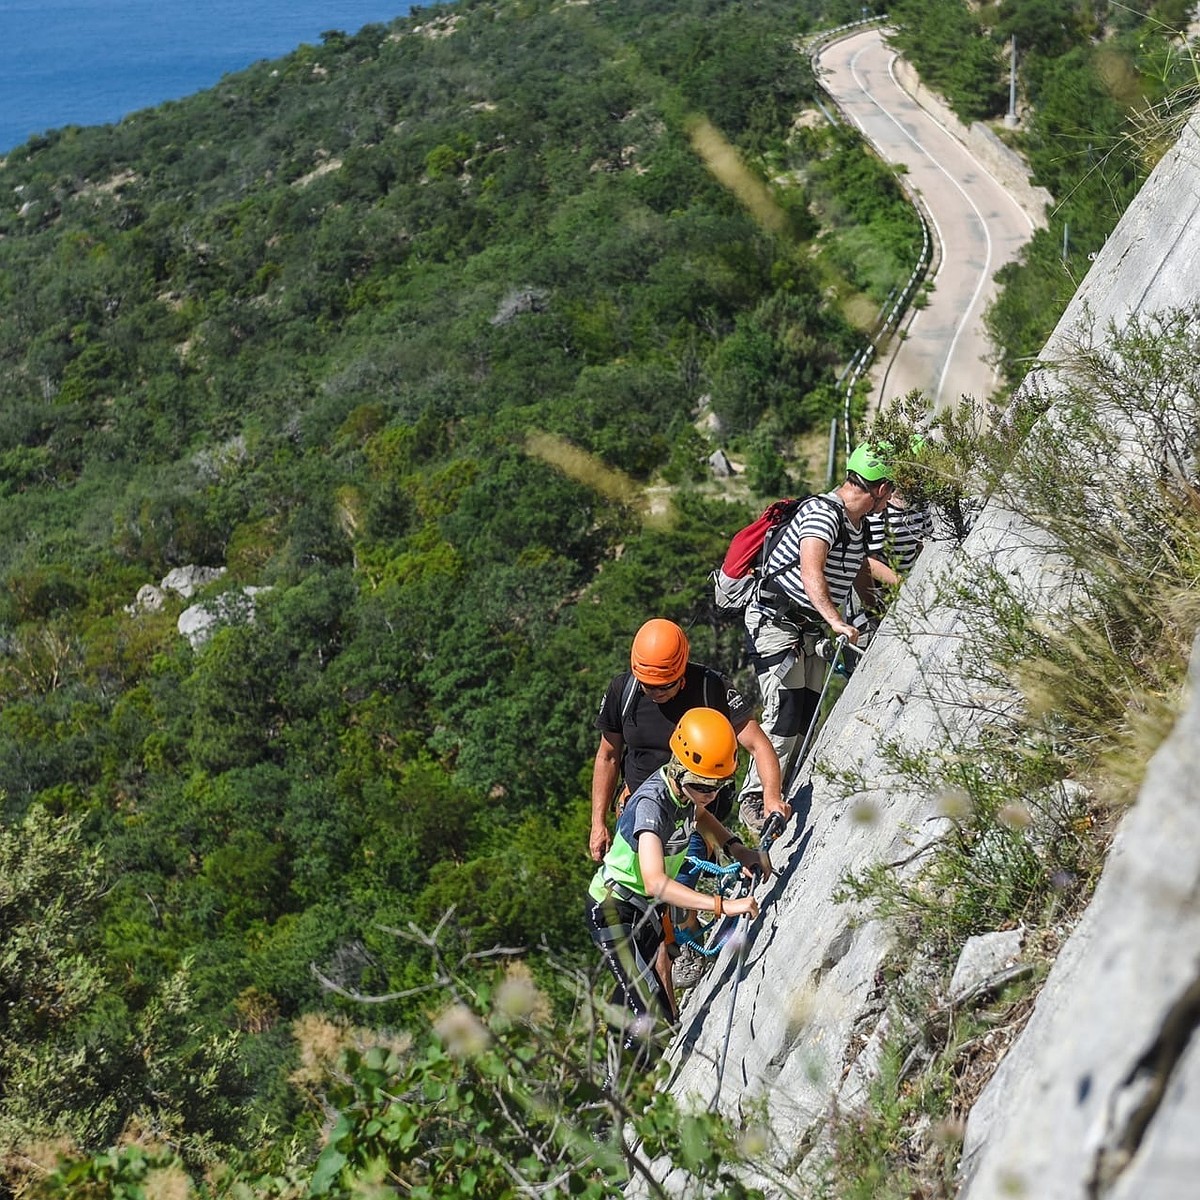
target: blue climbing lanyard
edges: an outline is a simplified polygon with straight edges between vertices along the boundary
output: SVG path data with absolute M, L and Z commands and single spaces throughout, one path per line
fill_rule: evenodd
M 734 862 L 723 867 L 709 860 L 689 856 L 686 863 L 697 872 L 722 878 L 716 893 L 724 897 L 731 896 L 735 891 L 738 878 L 742 869 L 740 863 Z M 714 920 L 702 929 L 700 936 L 685 928 L 675 927 L 675 937 L 678 944 L 691 946 L 704 957 L 714 957 L 719 954 L 725 939 L 708 936 L 720 922 Z

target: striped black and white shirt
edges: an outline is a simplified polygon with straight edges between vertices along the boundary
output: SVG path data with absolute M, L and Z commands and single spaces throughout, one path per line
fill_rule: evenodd
M 885 563 L 902 576 L 909 571 L 919 555 L 925 543 L 932 535 L 932 516 L 927 506 L 921 505 L 912 508 L 902 507 L 890 502 L 882 514 L 865 518 L 867 533 L 867 556 Z
M 809 498 L 795 513 L 765 564 L 763 595 L 750 606 L 769 610 L 778 606 L 772 604 L 771 594 L 775 593 L 788 603 L 797 619 L 820 622 L 824 620 L 813 607 L 804 587 L 800 566 L 800 545 L 804 538 L 818 537 L 830 546 L 824 573 L 833 605 L 840 609 L 850 595 L 853 583 L 865 556 L 865 525 L 856 529 L 850 522 L 840 498 L 831 492 Z

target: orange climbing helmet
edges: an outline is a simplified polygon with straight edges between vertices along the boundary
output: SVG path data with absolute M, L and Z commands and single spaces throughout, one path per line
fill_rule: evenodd
M 654 618 L 642 625 L 633 639 L 630 660 L 632 673 L 641 684 L 658 687 L 674 683 L 684 677 L 689 658 L 690 646 L 686 635 L 681 627 L 668 619 Z
M 671 736 L 670 747 L 675 760 L 690 774 L 709 780 L 727 779 L 736 772 L 738 745 L 735 732 L 729 720 L 721 713 L 711 708 L 697 707 L 685 712 Z

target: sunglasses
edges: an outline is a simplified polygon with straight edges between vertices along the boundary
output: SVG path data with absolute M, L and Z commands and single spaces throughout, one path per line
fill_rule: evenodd
M 711 795 L 721 790 L 724 785 L 723 783 L 700 783 L 688 781 L 683 785 L 690 790 L 701 795 Z
M 666 684 L 652 685 L 654 684 L 642 684 L 643 691 L 648 693 L 655 692 L 664 692 L 676 690 L 683 685 L 683 678 L 681 678 Z

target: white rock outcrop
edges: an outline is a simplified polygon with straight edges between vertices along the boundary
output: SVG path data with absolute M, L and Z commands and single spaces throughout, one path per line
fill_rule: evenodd
M 168 592 L 172 592 L 186 599 L 190 599 L 196 591 L 222 578 L 226 572 L 226 568 L 189 565 L 171 569 L 157 585 L 145 584 L 140 587 L 133 602 L 125 607 L 126 612 L 135 616 L 141 613 L 152 613 L 161 611 L 166 603 Z
M 132 603 L 124 606 L 126 612 L 135 616 L 139 613 L 146 612 L 152 613 L 161 611 L 165 603 L 166 597 L 161 588 L 152 584 L 144 584 L 139 589 Z
M 1137 803 L 1123 820 L 1091 906 L 1056 961 L 1028 1024 L 970 1114 L 962 1164 L 965 1200 L 1040 1196 L 1077 1200 L 1186 1200 L 1200 1193 L 1200 1141 L 1200 959 L 1200 640 L 1193 646 L 1190 697 L 1174 731 L 1150 764 Z M 1105 246 L 1058 326 L 1045 358 L 1063 352 L 1066 336 L 1087 328 L 1100 341 L 1110 321 L 1120 328 L 1129 316 L 1195 305 L 1200 298 L 1200 116 L 1194 116 L 1174 149 L 1161 161 Z
M 223 577 L 226 572 L 225 567 L 209 567 L 194 565 L 189 565 L 172 569 L 161 581 L 160 586 L 164 591 L 173 591 L 188 600 L 199 590 Z
M 998 978 L 1004 978 L 1009 971 L 1019 963 L 1025 932 L 1022 928 L 1007 930 L 1000 930 L 970 938 L 961 951 L 949 984 L 949 1001 L 957 1006 Z
M 254 599 L 257 595 L 271 591 L 270 587 L 247 586 L 237 590 L 223 593 L 214 600 L 188 607 L 179 616 L 177 626 L 179 633 L 186 638 L 193 649 L 198 649 L 206 643 L 220 625 L 235 623 L 254 623 Z

